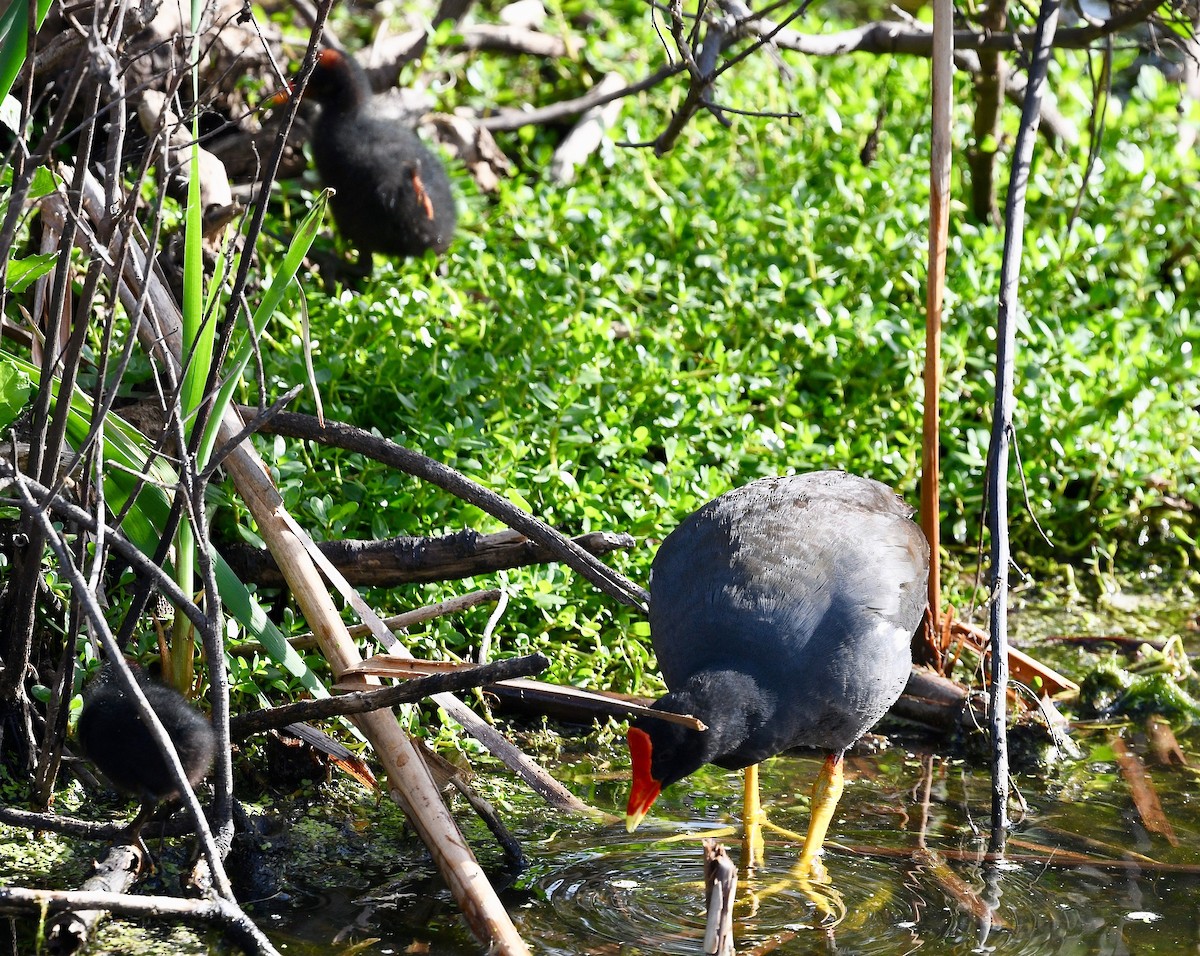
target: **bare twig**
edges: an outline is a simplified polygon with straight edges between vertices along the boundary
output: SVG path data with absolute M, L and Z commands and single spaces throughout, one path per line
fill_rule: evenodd
M 299 722 L 311 722 L 332 717 L 366 713 L 417 701 L 436 694 L 455 692 L 501 680 L 522 677 L 541 672 L 550 663 L 543 655 L 536 654 L 409 680 L 395 686 L 352 693 L 337 697 L 303 702 L 255 711 L 232 718 L 230 722 L 231 739 L 237 740 Z
M 228 938 L 248 953 L 266 956 L 278 956 L 277 951 L 266 937 L 235 903 L 225 899 L 187 900 L 171 897 L 130 895 L 106 892 L 37 890 L 19 887 L 2 887 L 0 891 L 0 913 L 7 915 L 39 915 L 46 912 L 57 912 L 70 909 L 85 910 L 103 910 L 121 915 L 159 919 L 180 919 L 222 928 Z
M 989 449 L 988 478 L 991 592 L 998 596 L 990 608 L 991 666 L 989 716 L 992 744 L 992 830 L 988 848 L 995 853 L 1003 853 L 1008 825 L 1009 774 L 1006 719 L 1008 680 L 1007 601 L 1009 565 L 1008 505 L 1009 444 L 1013 435 L 1014 360 L 1017 320 L 1020 305 L 1018 290 L 1024 223 L 1025 198 L 1048 66 L 1058 20 L 1059 0 L 1042 0 L 1022 120 L 1013 156 L 1005 219 L 1005 240 L 1000 283 L 992 441 Z
M 729 858 L 723 846 L 712 839 L 705 839 L 703 843 L 705 899 L 707 914 L 703 951 L 708 956 L 733 956 L 735 949 L 733 930 L 733 910 L 736 897 L 738 878 L 737 867 Z
M 328 561 L 355 586 L 391 587 L 405 583 L 455 580 L 554 560 L 558 557 L 544 546 L 535 543 L 520 532 L 509 529 L 489 534 L 465 530 L 435 538 L 399 537 L 376 541 L 351 539 L 320 542 L 317 546 Z M 222 548 L 222 554 L 242 580 L 266 586 L 280 586 L 284 580 L 277 564 L 268 552 L 248 544 L 236 543 Z M 633 547 L 635 540 L 626 533 L 594 532 L 570 539 L 588 554 L 599 555 Z
M 498 601 L 502 592 L 498 589 L 488 589 L 468 593 L 383 619 L 384 623 L 393 633 L 440 617 L 470 609 L 481 604 Z M 310 632 L 289 639 L 289 643 L 296 649 L 306 649 L 316 645 L 314 636 Z M 367 625 L 354 625 L 347 628 L 349 636 L 354 637 L 367 636 L 372 632 Z M 241 653 L 243 649 L 252 650 L 260 646 L 255 641 L 234 649 L 233 654 Z
M 647 592 L 589 554 L 550 526 L 516 507 L 506 499 L 473 481 L 450 467 L 397 444 L 345 423 L 327 421 L 323 427 L 309 416 L 286 412 L 279 415 L 263 431 L 313 441 L 359 453 L 429 482 L 467 501 L 545 547 L 553 555 L 589 580 L 602 591 L 620 602 L 644 611 L 649 597 Z
M 95 863 L 93 873 L 80 887 L 80 891 L 124 894 L 133 886 L 142 867 L 143 853 L 139 846 L 128 843 L 111 846 L 105 857 Z M 69 909 L 61 912 L 51 921 L 46 931 L 47 949 L 54 955 L 78 952 L 84 949 L 107 913 L 104 909 L 86 910 Z
M 1164 812 L 1155 787 L 1140 756 L 1131 750 L 1126 742 L 1118 733 L 1110 734 L 1109 741 L 1122 775 L 1128 786 L 1139 817 L 1146 829 L 1164 837 L 1171 846 L 1179 847 L 1179 841 L 1169 820 Z

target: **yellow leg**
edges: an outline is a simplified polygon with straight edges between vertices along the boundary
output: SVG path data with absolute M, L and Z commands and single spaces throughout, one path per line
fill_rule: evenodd
M 825 881 L 824 869 L 818 859 L 829 825 L 833 817 L 844 786 L 842 755 L 829 755 L 824 764 L 813 789 L 809 826 L 800 858 L 795 871 L 799 879 Z
M 744 772 L 742 867 L 747 871 L 764 863 L 764 839 L 762 833 L 762 824 L 765 818 L 760 801 L 758 779 L 758 764 L 747 767 Z

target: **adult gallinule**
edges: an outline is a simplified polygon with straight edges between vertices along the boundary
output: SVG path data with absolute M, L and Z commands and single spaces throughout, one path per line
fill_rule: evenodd
M 94 763 L 116 788 L 140 799 L 143 807 L 130 828 L 135 831 L 159 802 L 179 798 L 180 791 L 157 744 L 142 719 L 136 703 L 118 682 L 112 663 L 107 663 L 84 691 L 84 705 L 77 724 L 77 738 L 83 754 Z M 135 669 L 139 686 L 173 742 L 188 780 L 194 786 L 207 774 L 215 754 L 215 737 L 209 721 L 174 690 L 151 680 L 140 671 Z
M 885 484 L 839 471 L 758 480 L 712 500 L 680 524 L 663 542 L 652 565 L 650 612 L 652 641 L 669 691 L 654 708 L 694 716 L 708 726 L 701 732 L 651 717 L 637 720 L 628 732 L 633 778 L 626 823 L 632 832 L 663 789 L 709 762 L 728 769 L 749 768 L 792 747 L 814 747 L 829 752 L 814 789 L 810 823 L 797 871 L 804 878 L 820 875 L 816 859 L 842 789 L 842 755 L 900 696 L 911 670 L 910 642 L 926 608 L 929 548 L 921 530 L 910 519 L 912 512 Z M 757 816 L 757 778 L 747 771 L 747 825 Z
M 430 249 L 442 254 L 450 245 L 456 224 L 456 210 L 447 174 L 438 158 L 373 95 L 367 76 L 352 57 L 329 48 L 321 51 L 304 95 L 323 105 L 313 131 L 312 148 L 316 167 L 324 183 L 336 191 L 330 205 L 340 232 L 358 248 L 368 269 L 373 251 L 400 257 L 420 256 Z

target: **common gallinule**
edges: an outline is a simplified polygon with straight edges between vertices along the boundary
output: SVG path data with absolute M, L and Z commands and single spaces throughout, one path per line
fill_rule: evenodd
M 159 802 L 179 798 L 180 791 L 157 744 L 142 719 L 136 703 L 118 682 L 113 665 L 108 662 L 84 690 L 84 705 L 77 724 L 77 738 L 83 754 L 94 763 L 116 788 L 142 800 L 142 809 L 130 829 L 135 831 Z M 141 689 L 174 745 L 188 780 L 194 786 L 207 774 L 215 754 L 215 737 L 209 721 L 174 690 L 152 680 L 136 668 L 134 672 Z
M 456 210 L 447 174 L 438 158 L 374 96 L 365 73 L 351 56 L 332 49 L 322 49 L 304 95 L 323 105 L 311 137 L 315 165 L 324 183 L 336 191 L 330 205 L 340 232 L 358 248 L 368 269 L 373 251 L 400 257 L 420 256 L 430 249 L 442 254 L 450 245 L 456 225 Z
M 797 871 L 804 878 L 820 876 L 817 857 L 842 789 L 843 752 L 880 719 L 902 692 L 911 671 L 910 641 L 925 611 L 929 548 L 907 505 L 882 483 L 840 472 L 821 472 L 760 480 L 717 497 L 682 522 L 663 542 L 652 564 L 650 611 L 651 637 L 669 693 L 654 704 L 656 709 L 695 716 L 708 727 L 702 732 L 648 716 L 635 721 L 628 734 L 633 779 L 626 817 L 632 832 L 663 789 L 709 762 L 728 769 L 749 768 L 792 747 L 816 747 L 829 753 L 814 788 L 809 827 Z M 748 771 L 746 824 L 757 816 L 757 777 Z

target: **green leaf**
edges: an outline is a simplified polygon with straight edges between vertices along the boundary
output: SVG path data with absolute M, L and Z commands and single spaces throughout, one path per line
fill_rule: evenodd
M 6 280 L 6 287 L 10 293 L 18 294 L 24 292 L 32 283 L 52 270 L 57 259 L 57 253 L 33 254 L 19 259 L 9 259 Z
M 205 320 L 203 288 L 202 227 L 202 214 L 199 178 L 199 145 L 194 142 L 192 146 L 185 219 L 184 282 L 183 294 L 182 329 L 185 365 L 181 394 L 181 403 L 186 416 L 191 417 L 202 402 L 211 367 L 215 334 L 215 322 Z M 193 123 L 193 135 L 198 136 L 198 129 Z
M 255 336 L 261 336 L 269 320 L 282 301 L 289 286 L 295 278 L 321 226 L 330 193 L 327 189 L 322 191 L 297 230 L 279 268 L 273 277 L 253 314 L 252 321 Z M 206 462 L 215 444 L 220 421 L 253 354 L 252 340 L 247 335 L 226 367 L 229 373 L 217 394 L 214 413 L 200 450 L 201 460 Z M 242 255 L 251 254 L 251 250 L 243 250 Z M 302 295 L 304 289 L 297 283 Z
M 18 368 L 8 364 L 0 364 L 0 430 L 6 429 L 15 420 L 33 392 L 33 386 L 30 377 Z
M 0 101 L 7 97 L 26 57 L 28 46 L 28 4 L 17 0 L 13 0 L 0 18 Z M 52 0 L 37 0 L 34 23 L 35 31 L 39 29 L 44 21 Z

